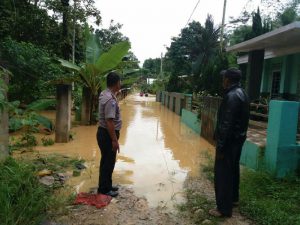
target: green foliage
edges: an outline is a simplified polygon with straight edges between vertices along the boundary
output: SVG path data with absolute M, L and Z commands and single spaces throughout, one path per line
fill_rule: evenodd
M 184 204 L 179 205 L 179 210 L 183 212 L 186 212 L 195 224 L 205 224 L 203 223 L 205 220 L 209 220 L 211 225 L 215 225 L 219 224 L 220 220 L 209 215 L 209 210 L 215 208 L 215 204 L 214 202 L 207 199 L 204 195 L 199 193 L 195 193 L 195 191 L 191 190 L 187 190 L 186 193 L 186 203 Z
M 103 53 L 97 61 L 96 66 L 96 67 L 99 71 L 99 74 L 103 74 L 115 68 L 119 65 L 123 58 L 128 52 L 130 48 L 130 43 L 127 41 L 123 41 L 125 42 L 121 42 L 114 45 L 112 47 L 108 52 Z
M 41 140 L 44 147 L 45 146 L 51 146 L 55 144 L 54 140 L 50 138 L 43 137 Z
M 36 171 L 40 171 L 46 169 L 50 170 L 57 173 L 63 172 L 67 169 L 76 169 L 76 165 L 85 163 L 84 162 L 84 160 L 80 160 L 75 158 L 71 158 L 69 157 L 56 154 L 50 154 L 46 155 L 40 156 L 32 162 L 35 166 Z
M 9 157 L 5 162 L 0 164 L 0 168 L 1 172 L 0 177 L 0 218 L 1 224 L 8 225 L 21 225 L 25 224 L 32 225 L 38 225 L 46 216 L 47 205 L 49 204 L 49 191 L 47 188 L 40 185 L 36 176 L 34 168 L 31 164 L 19 163 Z
M 294 178 L 281 179 L 277 179 L 266 173 L 246 170 L 242 175 L 240 191 L 241 192 L 240 209 L 242 213 L 250 217 L 260 225 L 267 225 L 271 224 L 278 225 L 300 224 L 299 210 L 300 210 L 299 204 L 300 198 L 300 183 L 299 179 Z
M 150 93 L 155 94 L 159 91 L 164 91 L 166 87 L 166 86 L 168 83 L 168 77 L 163 79 L 158 79 L 155 81 L 153 83 L 150 88 Z
M 46 84 L 47 81 L 58 78 L 63 73 L 59 65 L 52 61 L 51 56 L 47 52 L 42 49 L 37 47 L 32 44 L 23 42 L 18 42 L 8 39 L 1 43 L 0 44 L 0 60 L 4 61 L 7 65 L 7 69 L 11 71 L 13 75 L 10 80 L 9 91 L 8 93 L 10 101 L 20 100 L 23 103 L 28 103 L 44 97 L 55 95 L 55 88 Z
M 278 18 L 280 22 L 283 26 L 286 25 L 287 25 L 299 19 L 299 15 L 297 13 L 297 8 L 293 6 L 290 7 L 285 9 L 282 13 L 278 15 Z
M 56 101 L 54 100 L 39 100 L 35 102 L 34 102 L 29 105 L 28 105 L 26 109 L 19 109 L 20 103 L 21 102 L 17 101 L 9 103 L 9 130 L 11 131 L 15 131 L 19 130 L 26 127 L 26 131 L 31 132 L 37 132 L 40 125 L 48 132 L 52 132 L 54 128 L 52 121 L 45 117 L 37 113 L 38 111 L 46 109 L 50 106 L 54 105 Z
M 63 40 L 64 38 L 61 34 L 61 16 L 64 10 L 61 0 L 49 0 L 43 1 L 39 0 L 31 1 L 20 1 L 2 0 L 0 3 L 0 40 L 9 37 L 17 41 L 29 42 L 38 46 L 46 49 L 62 57 L 62 52 L 61 50 L 64 43 Z M 76 0 L 76 8 L 73 4 L 68 7 L 69 11 L 68 24 L 75 24 L 75 29 L 76 37 L 75 41 L 76 45 L 76 58 L 83 59 L 81 52 L 83 49 L 84 38 L 82 34 L 83 27 L 79 24 L 83 24 L 93 19 L 98 26 L 101 21 L 100 11 L 95 6 L 95 0 Z M 66 41 L 70 42 L 71 38 L 70 34 Z
M 149 77 L 153 78 L 157 78 L 160 73 L 161 65 L 161 59 L 159 58 L 154 58 L 156 59 L 149 58 L 151 59 L 146 59 L 143 64 L 143 68 L 146 72 L 146 75 Z
M 299 210 L 300 210 L 299 204 L 300 198 L 300 179 L 293 177 L 282 179 L 278 179 L 265 172 L 259 171 L 254 171 L 244 168 L 241 175 L 240 190 L 240 209 L 241 213 L 255 221 L 259 225 L 268 225 L 272 224 L 277 225 L 281 225 L 300 224 Z M 212 157 L 208 157 L 208 164 L 202 167 L 202 168 L 208 178 L 212 183 L 214 178 L 213 161 Z
M 89 88 L 93 95 L 97 95 L 103 81 L 104 75 L 110 71 L 116 68 L 122 61 L 123 57 L 127 54 L 130 47 L 130 43 L 126 41 L 118 43 L 112 46 L 112 48 L 107 52 L 105 52 L 98 56 L 98 58 L 95 58 L 96 54 L 100 54 L 100 50 L 93 51 L 92 48 L 94 48 L 98 45 L 94 34 L 89 33 L 87 36 L 88 37 L 87 44 L 87 49 L 91 49 L 87 53 L 87 60 L 95 60 L 91 63 L 87 63 L 80 67 L 73 64 L 65 60 L 59 60 L 63 67 L 70 69 L 78 73 L 81 79 L 85 85 Z
M 226 56 L 220 54 L 221 51 L 219 42 L 220 34 L 220 29 L 214 25 L 213 19 L 209 14 L 204 26 L 197 22 L 190 23 L 189 26 L 183 29 L 179 37 L 173 39 L 171 46 L 168 50 L 165 60 L 168 66 L 167 71 L 171 73 L 170 79 L 167 88 L 168 91 L 187 92 L 197 92 L 205 90 L 212 92 L 217 92 L 215 87 L 211 88 L 212 84 L 218 79 L 216 75 L 221 70 L 226 68 Z M 216 86 L 219 86 L 219 82 L 216 82 Z
M 122 82 L 122 87 L 127 88 L 131 87 L 131 86 L 139 80 L 139 77 L 128 77 L 130 78 L 123 79 Z
M 89 64 L 95 64 L 100 56 L 101 55 L 101 51 L 99 42 L 97 40 L 97 36 L 90 32 L 88 25 L 86 23 L 85 28 L 86 48 L 85 53 L 86 63 Z
M 97 29 L 95 32 L 96 36 L 99 40 L 100 41 L 101 49 L 105 52 L 107 51 L 115 44 L 126 41 L 129 41 L 129 38 L 123 35 L 120 30 L 122 27 L 122 25 L 118 23 L 115 24 L 112 20 L 108 29 L 103 28 L 101 29 Z
M 9 157 L 2 163 L 0 163 L 0 168 L 1 172 L 0 177 L 0 223 L 4 225 L 40 225 L 42 221 L 48 217 L 52 219 L 67 212 L 67 206 L 71 204 L 74 200 L 74 195 L 70 195 L 65 192 L 60 192 L 59 186 L 47 187 L 39 183 L 37 175 L 37 172 L 46 169 L 53 171 L 56 174 L 61 172 L 62 173 L 71 168 L 75 169 L 75 165 L 78 163 L 83 163 L 83 161 L 58 155 L 50 155 L 46 157 L 38 157 L 37 159 L 31 160 L 17 161 Z M 68 187 L 64 187 L 65 190 Z

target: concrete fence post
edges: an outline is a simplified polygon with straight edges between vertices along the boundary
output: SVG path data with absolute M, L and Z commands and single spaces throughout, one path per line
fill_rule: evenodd
M 192 94 L 185 94 L 185 96 L 186 102 L 185 100 L 186 104 L 186 107 L 185 107 L 188 111 L 192 111 Z
M 298 168 L 299 164 L 299 146 L 296 142 L 297 128 L 298 124 L 299 102 L 281 101 L 276 101 L 274 100 L 270 102 L 269 119 L 267 133 L 267 143 L 265 155 L 265 161 L 267 170 L 274 174 L 278 177 L 283 177 L 289 174 L 295 173 Z
M 71 85 L 63 85 L 63 84 L 57 86 L 57 104 L 56 121 L 56 125 L 55 142 L 58 143 L 65 143 L 69 142 L 69 138 L 71 126 L 71 103 L 72 105 L 71 96 Z

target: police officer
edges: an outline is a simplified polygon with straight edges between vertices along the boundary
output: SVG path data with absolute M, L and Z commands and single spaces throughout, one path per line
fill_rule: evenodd
M 112 185 L 112 175 L 115 165 L 117 152 L 120 152 L 119 142 L 118 141 L 120 134 L 122 123 L 119 106 L 117 100 L 116 95 L 119 91 L 121 87 L 120 80 L 120 76 L 114 72 L 110 72 L 107 77 L 107 89 L 100 94 L 99 101 L 99 126 L 97 134 L 97 139 L 99 147 L 101 151 L 101 156 L 99 176 L 99 182 L 98 193 L 100 193 L 114 197 L 118 196 L 118 187 Z
M 248 97 L 244 90 L 240 87 L 240 82 L 242 75 L 241 71 L 235 68 L 232 68 L 221 72 L 223 79 L 223 87 L 225 91 L 218 113 L 218 119 L 215 133 L 216 143 L 217 141 L 216 149 L 215 166 L 214 170 L 215 176 L 215 190 L 217 209 L 210 210 L 210 214 L 217 217 L 232 217 L 232 208 L 238 205 L 239 197 L 240 168 L 239 164 L 242 148 L 246 138 L 249 120 L 249 110 L 250 106 Z

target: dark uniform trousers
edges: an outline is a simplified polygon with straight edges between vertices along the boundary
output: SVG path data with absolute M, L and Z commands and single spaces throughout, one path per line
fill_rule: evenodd
M 232 214 L 233 202 L 239 201 L 239 194 L 240 172 L 240 167 L 239 163 L 243 145 L 246 139 L 245 137 L 240 137 L 242 138 L 235 139 L 229 142 L 230 144 L 220 151 L 216 150 L 215 168 L 214 166 L 215 174 L 215 180 L 214 178 L 215 185 L 216 201 L 218 210 L 225 216 L 231 216 Z
M 112 150 L 112 140 L 107 129 L 99 127 L 97 133 L 97 140 L 101 153 L 101 158 L 99 172 L 99 183 L 98 192 L 104 194 L 110 191 L 111 191 L 112 185 L 112 174 L 115 166 L 116 160 L 116 151 Z M 119 131 L 116 131 L 117 138 L 119 139 L 120 133 Z

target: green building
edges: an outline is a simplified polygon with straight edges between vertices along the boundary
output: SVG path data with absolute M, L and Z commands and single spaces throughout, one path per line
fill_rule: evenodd
M 265 145 L 259 146 L 255 142 L 247 141 L 244 147 L 241 159 L 241 163 L 248 167 L 255 169 L 262 167 L 280 177 L 300 172 L 300 146 L 297 137 L 299 124 L 300 94 L 300 22 L 295 22 L 270 32 L 249 40 L 227 48 L 227 51 L 239 53 L 238 63 L 246 72 L 246 88 L 251 100 L 254 101 L 262 97 L 266 97 L 270 99 L 268 106 L 268 120 L 266 132 L 266 141 Z M 259 130 L 254 130 L 250 133 L 262 140 Z
M 238 64 L 247 69 L 247 77 L 246 86 L 251 100 L 256 100 L 261 96 L 276 99 L 300 101 L 300 22 L 295 22 L 275 30 L 252 39 L 227 48 L 227 51 L 232 52 L 237 52 L 243 55 L 238 58 Z

